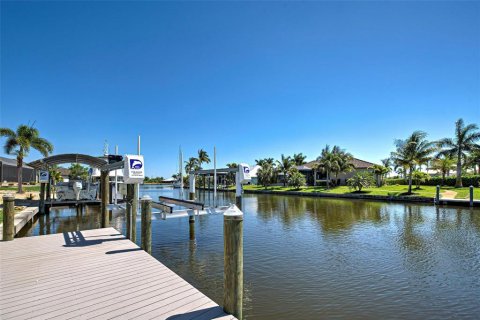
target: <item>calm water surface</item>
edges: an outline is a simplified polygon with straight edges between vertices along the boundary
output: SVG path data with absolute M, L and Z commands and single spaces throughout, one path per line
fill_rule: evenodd
M 480 312 L 480 210 L 465 208 L 436 208 L 429 205 L 409 205 L 377 202 L 247 194 L 244 198 L 244 240 L 245 318 L 250 319 L 387 319 L 440 319 L 453 318 L 478 319 Z M 218 303 L 222 304 L 223 268 L 223 221 L 221 216 L 201 216 L 195 222 L 195 239 L 190 241 L 188 219 L 161 220 L 154 214 L 152 225 L 152 252 L 154 256 Z M 40 216 L 23 236 L 96 228 L 100 226 L 99 209 L 89 208 L 80 215 L 70 209 L 52 210 L 49 218 Z M 147 185 L 140 193 L 150 195 L 155 199 L 158 195 L 177 196 L 178 190 Z M 110 224 L 123 232 L 124 225 L 123 212 L 113 211 Z M 235 202 L 233 193 L 219 193 L 219 203 Z M 199 201 L 212 202 L 212 193 L 199 193 Z

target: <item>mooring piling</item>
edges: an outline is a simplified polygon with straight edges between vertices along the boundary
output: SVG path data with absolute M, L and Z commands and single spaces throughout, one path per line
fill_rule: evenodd
M 229 313 L 241 320 L 242 319 L 243 297 L 243 214 L 237 207 L 233 207 L 224 212 L 224 300 L 224 307 L 225 312 Z
M 136 242 L 137 223 L 138 207 L 139 207 L 138 200 L 139 185 L 137 184 L 133 184 L 133 193 L 132 204 L 131 209 L 132 207 L 131 218 L 131 239 L 135 244 Z
M 469 197 L 470 207 L 473 207 L 474 203 L 474 187 L 471 185 L 469 188 Z
M 143 250 L 150 254 L 151 254 L 151 229 L 152 207 L 152 199 L 148 195 L 144 195 L 141 200 L 141 246 Z
M 436 192 L 435 199 L 434 203 L 437 204 L 439 204 L 440 196 L 440 187 L 438 184 L 436 187 Z
M 126 205 L 125 215 L 126 225 L 126 237 L 131 240 L 132 240 L 131 234 L 132 226 L 132 205 L 134 194 L 134 188 L 132 184 L 127 184 Z
M 7 194 L 3 196 L 3 241 L 9 241 L 13 240 L 15 235 L 14 216 L 14 202 L 15 198 L 12 194 Z
M 45 183 L 41 183 L 40 187 L 39 202 L 39 214 L 45 214 L 45 193 L 46 185 Z

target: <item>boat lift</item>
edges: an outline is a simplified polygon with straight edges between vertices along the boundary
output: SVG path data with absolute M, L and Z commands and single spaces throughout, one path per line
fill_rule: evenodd
M 251 181 L 250 170 L 249 166 L 244 163 L 240 163 L 237 168 L 208 169 L 194 170 L 189 172 L 189 200 L 195 200 L 195 187 L 196 175 L 214 175 L 214 205 L 216 208 L 216 178 L 217 174 L 223 174 L 234 173 L 235 175 L 236 189 L 235 193 L 236 197 L 236 204 L 241 210 L 241 203 L 243 191 L 242 185 L 247 183 Z

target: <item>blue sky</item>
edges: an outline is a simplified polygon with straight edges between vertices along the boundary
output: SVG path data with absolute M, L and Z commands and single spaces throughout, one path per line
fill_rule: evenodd
M 202 148 L 213 154 L 213 146 L 217 145 L 218 163 L 237 162 L 253 163 L 255 159 L 303 152 L 310 159 L 315 158 L 326 144 L 339 145 L 359 158 L 376 162 L 389 155 L 395 138 L 403 138 L 416 129 L 427 131 L 431 140 L 452 135 L 455 120 L 462 116 L 467 123 L 480 121 L 480 2 L 85 2 L 9 2 L 1 1 L 1 81 L 0 126 L 13 127 L 34 121 L 43 135 L 55 144 L 55 153 L 75 152 L 100 155 L 106 139 L 112 148 L 117 143 L 121 153 L 135 153 L 137 134 L 142 135 L 142 152 L 145 156 L 147 175 L 168 177 L 176 170 L 178 148 L 181 144 L 186 158 Z M 33 151 L 27 160 L 36 160 L 39 154 Z

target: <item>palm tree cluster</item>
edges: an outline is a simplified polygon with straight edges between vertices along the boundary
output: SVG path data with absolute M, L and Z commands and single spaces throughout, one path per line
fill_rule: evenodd
M 305 164 L 306 156 L 301 153 L 299 153 L 292 156 L 286 156 L 282 153 L 280 159 L 275 161 L 273 158 L 267 158 L 255 160 L 256 164 L 261 167 L 257 173 L 258 179 L 260 184 L 266 187 L 273 183 L 276 179 L 279 174 L 282 174 L 283 178 L 283 185 L 292 184 L 295 182 L 296 187 L 302 182 L 297 173 L 299 173 L 296 167 Z M 295 181 L 290 181 L 292 177 L 295 177 Z
M 408 179 L 409 188 L 407 192 L 411 193 L 413 177 L 416 171 L 420 169 L 422 165 L 427 165 L 430 163 L 433 168 L 439 171 L 442 175 L 442 182 L 456 165 L 456 180 L 455 187 L 462 187 L 462 173 L 465 168 L 472 167 L 476 173 L 476 168 L 480 163 L 479 157 L 480 151 L 480 147 L 477 143 L 480 139 L 480 133 L 476 124 L 465 125 L 463 119 L 458 119 L 455 124 L 455 133 L 454 138 L 445 138 L 438 141 L 428 141 L 426 132 L 420 131 L 415 131 L 410 136 L 403 140 L 399 139 L 395 141 L 396 150 L 391 153 L 390 162 L 385 160 L 384 165 L 393 165 L 396 171 Z
M 329 188 L 332 180 L 332 175 L 335 177 L 334 181 L 336 181 L 339 174 L 351 171 L 355 168 L 352 162 L 353 156 L 349 153 L 335 145 L 332 149 L 328 144 L 326 147 L 322 149 L 321 154 L 316 160 L 317 161 L 315 169 L 326 174 L 327 188 Z
M 38 151 L 45 157 L 46 157 L 53 152 L 53 145 L 47 140 L 41 137 L 38 130 L 31 125 L 21 125 L 14 131 L 8 128 L 0 128 L 0 137 L 5 137 L 6 139 L 4 146 L 4 150 L 6 154 L 15 155 L 17 162 L 17 171 L 18 193 L 23 193 L 22 183 L 23 183 L 22 171 L 24 158 L 28 156 L 31 148 L 32 148 Z

